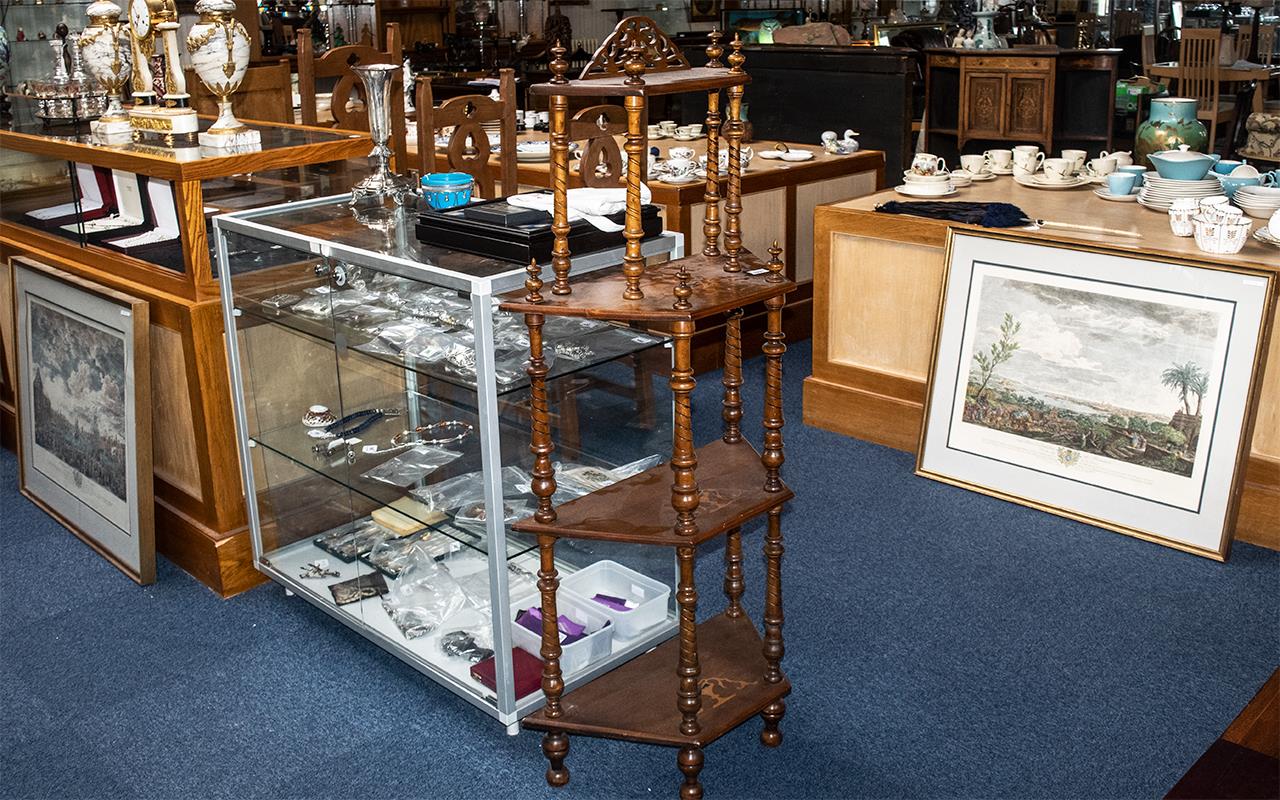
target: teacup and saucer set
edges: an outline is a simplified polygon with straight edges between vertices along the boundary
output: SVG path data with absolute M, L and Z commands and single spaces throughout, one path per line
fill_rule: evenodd
M 959 177 L 962 181 L 967 178 L 967 182 L 982 182 L 994 180 L 997 176 L 992 169 L 992 162 L 986 153 L 960 156 L 961 170 L 952 173 L 953 182 Z
M 1033 188 L 1054 190 L 1075 188 L 1089 184 L 1091 179 L 1076 174 L 1077 163 L 1074 157 L 1046 158 L 1036 145 L 1014 147 L 1014 180 L 1021 185 Z
M 919 153 L 914 156 L 910 169 L 904 171 L 904 183 L 894 189 L 900 194 L 913 197 L 946 197 L 956 193 L 957 188 L 952 179 L 952 174 L 947 170 L 944 160 L 933 154 Z
M 1115 171 L 1105 176 L 1104 185 L 1094 191 L 1095 195 L 1105 200 L 1117 202 L 1137 202 L 1142 175 L 1135 171 Z
M 998 176 L 1005 176 L 1012 175 L 1014 171 L 1013 161 L 1014 151 L 1010 149 L 989 149 L 982 154 L 988 163 L 991 174 Z
M 671 147 L 668 152 L 668 159 L 655 164 L 651 173 L 651 177 L 670 184 L 681 185 L 697 182 L 702 179 L 698 176 L 699 164 L 695 157 L 695 152 L 692 148 L 682 147 Z
M 692 141 L 702 138 L 703 134 L 703 124 L 690 124 L 677 127 L 672 137 L 678 141 Z

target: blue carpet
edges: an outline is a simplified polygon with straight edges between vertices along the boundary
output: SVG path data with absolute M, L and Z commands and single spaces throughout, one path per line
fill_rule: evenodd
M 809 371 L 809 345 L 799 344 L 787 356 L 787 479 L 799 494 L 786 515 L 786 667 L 794 684 L 780 750 L 762 748 L 752 723 L 709 747 L 703 777 L 710 798 L 974 797 L 1150 797 L 1163 795 L 1226 726 L 1280 661 L 1280 553 L 1239 544 L 1225 566 L 912 476 L 912 456 L 801 425 L 800 381 Z M 7 797 L 87 797 L 597 798 L 673 796 L 678 780 L 673 750 L 581 738 L 572 740 L 570 786 L 554 793 L 543 784 L 544 762 L 534 733 L 509 738 L 495 722 L 278 587 L 265 586 L 226 602 L 162 559 L 156 585 L 140 589 L 17 494 L 14 457 L 0 454 L 0 535 L 5 546 L 0 583 L 0 795 Z M 698 570 L 705 615 L 720 609 L 720 552 L 708 547 Z M 703 441 L 718 434 L 715 384 L 708 378 L 698 390 L 697 429 Z M 761 579 L 758 529 L 749 536 L 748 602 L 758 615 Z M 758 419 L 761 364 L 749 363 L 748 419 Z

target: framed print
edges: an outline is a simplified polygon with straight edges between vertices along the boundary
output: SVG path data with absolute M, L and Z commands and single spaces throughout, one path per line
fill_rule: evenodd
M 148 307 L 147 303 L 26 258 L 11 261 L 13 276 L 21 492 L 140 584 L 155 581 Z
M 1215 559 L 1225 560 L 1235 519 L 1272 314 L 1276 277 L 1261 269 L 1198 264 L 1006 233 L 952 231 L 948 233 L 945 274 L 917 465 L 918 474 Z

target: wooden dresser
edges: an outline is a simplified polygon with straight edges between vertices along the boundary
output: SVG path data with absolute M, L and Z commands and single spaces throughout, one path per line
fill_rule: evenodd
M 953 162 L 961 152 L 977 152 L 1000 143 L 1039 144 L 1046 152 L 1074 146 L 1094 152 L 1111 149 L 1114 86 L 1120 50 L 1064 50 L 1050 46 L 1000 50 L 942 49 L 926 51 L 926 149 Z

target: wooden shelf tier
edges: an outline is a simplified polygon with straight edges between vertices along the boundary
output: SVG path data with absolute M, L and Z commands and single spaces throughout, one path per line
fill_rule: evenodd
M 533 95 L 548 96 L 563 96 L 612 97 L 635 96 L 647 97 L 727 88 L 749 84 L 751 78 L 744 72 L 733 72 L 728 68 L 697 67 L 666 72 L 654 72 L 645 74 L 640 84 L 629 83 L 626 75 L 611 75 L 574 80 L 564 83 L 542 83 L 531 86 L 529 90 Z
M 514 529 L 521 532 L 570 538 L 678 547 L 704 541 L 739 527 L 749 520 L 792 499 L 795 495 L 787 486 L 776 492 L 764 491 L 766 472 L 754 447 L 745 441 L 729 444 L 719 439 L 695 450 L 700 502 L 695 514 L 698 532 L 690 537 L 675 534 L 676 513 L 671 504 L 672 470 L 664 464 L 556 507 L 556 521 L 542 524 L 531 518 L 515 523 Z
M 501 307 L 509 312 L 648 322 L 669 322 L 698 319 L 751 305 L 796 290 L 796 284 L 790 281 L 768 282 L 768 272 L 752 275 L 747 272 L 766 269 L 764 263 L 744 249 L 741 253 L 742 272 L 730 273 L 724 271 L 725 257 L 697 254 L 647 267 L 640 284 L 645 296 L 638 300 L 624 300 L 625 276 L 620 266 L 573 279 L 571 295 L 554 295 L 548 290 L 542 291 L 543 301 L 535 303 L 526 302 L 523 292 L 514 292 L 504 297 Z M 689 309 L 674 309 L 674 291 L 681 267 L 688 271 L 692 294 Z
M 550 720 L 541 709 L 522 721 L 526 728 L 609 738 L 677 747 L 704 747 L 790 693 L 791 685 L 785 677 L 778 683 L 767 683 L 764 678 L 768 666 L 762 652 L 762 641 L 752 621 L 744 615 L 734 618 L 722 614 L 696 626 L 701 671 L 702 707 L 698 717 L 702 730 L 688 737 L 680 732 L 681 714 L 675 703 L 679 681 L 676 669 L 679 655 L 678 637 L 565 695 L 561 700 L 563 715 Z

